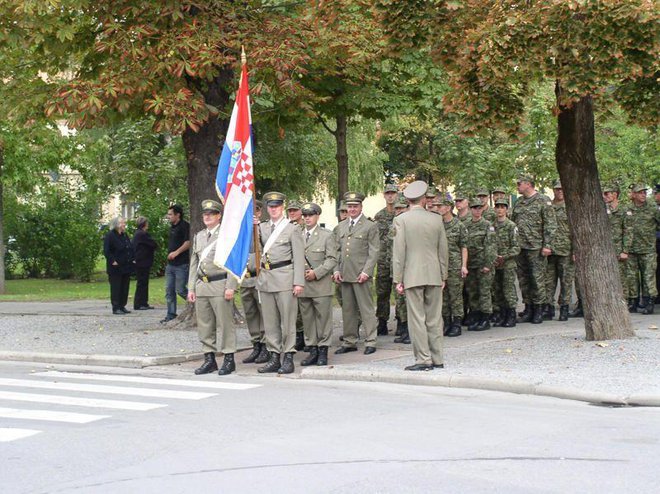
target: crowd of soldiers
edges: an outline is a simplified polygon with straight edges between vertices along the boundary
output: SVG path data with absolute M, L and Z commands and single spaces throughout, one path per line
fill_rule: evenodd
M 438 280 L 437 298 L 441 304 L 444 337 L 460 337 L 464 326 L 468 331 L 484 331 L 496 326 L 513 327 L 518 323 L 540 324 L 557 316 L 559 321 L 583 315 L 583 304 L 576 284 L 577 302 L 574 311 L 569 313 L 574 281 L 575 260 L 561 182 L 553 182 L 553 200 L 536 189 L 533 177 L 522 174 L 517 181 L 518 196 L 511 208 L 505 188 L 479 189 L 470 194 L 459 190 L 450 195 L 423 184 L 423 200 L 413 195 L 417 187 L 405 197 L 394 184 L 384 187 L 385 207 L 370 220 L 362 212 L 363 193 L 347 192 L 339 209 L 340 222 L 332 232 L 319 225 L 320 205 L 289 200 L 280 192 L 270 192 L 254 204 L 260 259 L 252 251 L 240 288 L 232 277 L 212 263 L 214 245 L 223 206 L 209 199 L 201 204 L 206 228 L 195 236 L 191 253 L 189 289 L 196 304 L 199 333 L 205 352 L 205 361 L 194 373 L 201 374 L 218 371 L 221 376 L 235 371 L 236 334 L 231 321 L 234 290 L 239 289 L 253 348 L 243 364 L 263 364 L 257 372 L 287 374 L 294 371 L 293 354 L 304 349 L 308 354 L 300 365 L 327 365 L 332 333 L 333 295 L 342 307 L 343 332 L 340 346 L 334 353 L 339 355 L 357 350 L 360 338 L 364 343 L 364 355 L 376 352 L 377 337 L 388 335 L 391 298 L 394 291 L 396 328 L 394 343 L 412 343 L 407 318 L 412 303 L 394 279 L 393 248 L 397 234 L 395 218 L 409 210 L 409 204 L 441 216 L 443 261 L 439 262 L 446 279 Z M 655 202 L 647 201 L 645 185 L 631 185 L 631 205 L 626 208 L 619 205 L 619 187 L 609 184 L 602 188 L 622 280 L 622 295 L 628 299 L 629 311 L 652 315 L 658 293 L 656 283 L 656 233 L 660 228 L 660 188 L 655 187 Z M 426 370 L 443 365 L 435 359 L 405 369 Z M 217 351 L 223 352 L 224 360 L 220 369 L 214 358 Z M 517 315 L 519 285 L 524 310 Z M 264 206 L 269 220 L 260 221 Z M 372 282 L 375 281 L 376 305 L 372 296 Z

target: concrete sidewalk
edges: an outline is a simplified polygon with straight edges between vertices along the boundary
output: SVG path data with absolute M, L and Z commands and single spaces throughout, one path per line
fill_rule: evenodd
M 525 324 L 512 328 L 496 328 L 483 332 L 466 332 L 458 338 L 445 338 L 445 369 L 426 372 L 409 372 L 402 369 L 413 362 L 411 346 L 393 343 L 394 335 L 379 337 L 377 353 L 365 357 L 361 351 L 335 357 L 332 347 L 328 367 L 300 367 L 300 361 L 307 355 L 301 351 L 296 357 L 296 371 L 293 375 L 268 377 L 387 382 L 483 389 L 575 399 L 599 404 L 620 405 L 660 406 L 660 316 L 632 315 L 637 334 L 635 339 L 598 343 L 584 341 L 583 319 L 572 319 L 564 323 L 551 321 L 538 325 Z M 0 302 L 0 359 L 67 364 L 99 365 L 137 368 L 158 365 L 178 365 L 183 372 L 192 372 L 202 355 L 195 330 L 160 325 L 166 309 L 134 312 L 124 316 L 113 316 L 107 301 L 74 301 L 56 303 Z M 256 372 L 257 365 L 240 364 L 250 346 L 247 330 L 243 325 L 237 328 L 239 348 L 247 350 L 237 353 L 238 375 L 265 377 Z M 333 344 L 338 347 L 341 331 L 341 312 L 335 308 Z

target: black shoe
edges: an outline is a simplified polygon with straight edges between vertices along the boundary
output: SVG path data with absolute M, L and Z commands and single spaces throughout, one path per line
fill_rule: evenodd
M 568 319 L 568 314 L 569 306 L 567 305 L 561 305 L 559 309 L 559 314 L 558 321 L 567 321 Z
M 443 316 L 443 336 L 447 336 L 447 334 L 451 325 L 451 317 L 447 316 Z
M 433 368 L 437 368 L 444 369 L 444 364 L 433 364 Z
M 470 311 L 464 318 L 462 324 L 469 327 L 477 323 L 480 318 L 480 313 L 477 311 Z
M 124 307 L 122 307 L 118 310 L 121 310 L 124 314 L 128 314 L 132 312 L 128 310 Z
M 469 323 L 467 330 L 470 331 L 475 331 L 477 327 L 478 327 L 481 321 L 482 315 L 480 311 L 473 311 L 469 314 L 473 316 L 471 325 Z
M 435 367 L 431 364 L 413 364 L 415 365 L 406 366 L 403 370 L 410 371 L 429 371 L 433 369 Z
M 197 375 L 207 374 L 218 370 L 218 368 L 214 353 L 213 352 L 209 352 L 204 354 L 205 358 L 204 362 L 202 364 L 199 368 L 195 369 L 194 374 Z
M 544 312 L 543 308 L 544 308 L 543 304 L 536 304 L 534 305 L 533 306 L 533 311 L 532 318 L 530 322 L 533 324 L 541 324 L 543 321 L 543 312 Z
M 406 344 L 411 344 L 411 341 L 409 333 L 405 333 L 401 342 L 401 343 Z
M 516 326 L 516 312 L 515 308 L 508 308 L 510 309 L 506 309 L 506 315 L 505 319 L 502 324 L 502 327 L 506 327 L 507 328 Z
M 494 327 L 501 326 L 505 318 L 505 309 L 501 309 L 493 312 L 492 316 L 490 318 L 490 323 L 492 327 Z
M 125 313 L 119 309 L 113 309 L 112 313 L 114 314 L 112 315 L 125 315 Z
M 542 315 L 544 320 L 553 320 L 555 315 L 555 309 L 554 304 L 545 304 L 543 307 L 543 313 Z
M 357 351 L 357 348 L 353 347 L 340 346 L 334 353 L 337 354 L 343 354 Z
M 302 351 L 308 353 L 310 352 L 312 347 L 310 346 L 304 345 L 306 346 L 304 346 Z
M 177 317 L 176 313 L 175 315 L 172 315 L 168 314 L 165 318 L 160 321 L 161 325 L 162 324 L 166 323 L 176 318 Z
M 363 353 L 366 355 L 368 355 L 372 354 L 376 352 L 376 348 L 371 346 L 367 346 L 369 347 L 366 347 Z
M 528 304 L 525 304 L 525 307 L 522 313 L 519 314 L 520 318 L 518 321 L 520 323 L 527 323 L 532 321 L 533 315 L 532 305 Z
M 650 315 L 654 313 L 654 304 L 653 299 L 649 297 L 645 297 L 645 305 L 641 312 L 644 315 Z
M 234 359 L 234 353 L 229 353 L 224 355 L 223 363 L 221 367 L 218 372 L 218 375 L 222 376 L 224 375 L 228 375 L 235 371 L 236 367 Z
M 319 356 L 319 354 L 318 347 L 314 346 L 313 345 L 310 349 L 309 356 L 305 359 L 301 361 L 301 366 L 306 366 L 313 365 L 317 364 Z
M 646 307 L 647 303 L 647 297 L 642 296 L 639 300 L 638 303 L 638 308 L 640 311 Z
M 254 363 L 261 352 L 261 347 L 262 347 L 261 343 L 254 343 L 252 352 L 246 358 L 242 360 L 242 363 L 248 364 L 249 363 Z
M 258 373 L 271 373 L 278 372 L 280 365 L 280 357 L 279 353 L 271 352 L 269 359 L 265 366 L 258 369 Z
M 394 336 L 399 337 L 397 336 L 401 336 L 404 323 L 398 318 L 397 318 L 396 322 L 397 320 L 396 330 Z
M 286 352 L 281 367 L 277 371 L 278 374 L 290 374 L 294 372 L 293 352 Z
M 379 336 L 387 335 L 388 334 L 387 321 L 386 319 L 378 319 L 377 334 Z
M 320 346 L 318 355 L 317 366 L 324 366 L 328 365 L 328 347 L 326 346 Z
M 260 352 L 258 356 L 255 360 L 254 363 L 260 364 L 268 362 L 270 358 L 270 354 L 268 351 L 265 343 L 262 343 Z
M 134 307 L 134 310 L 149 310 L 156 309 L 152 306 L 148 305 L 142 305 L 144 306 Z
M 462 317 L 453 317 L 449 327 L 445 335 L 448 337 L 456 337 L 462 335 L 461 323 Z
M 402 328 L 401 335 L 395 338 L 394 338 L 393 342 L 396 343 L 404 343 L 404 345 L 407 339 L 409 342 L 409 333 L 408 329 L 407 322 L 405 323 L 401 323 L 403 324 Z
M 481 319 L 473 330 L 474 331 L 483 331 L 487 330 L 491 328 L 490 321 L 491 314 L 485 313 L 484 312 Z
M 304 337 L 304 333 L 302 332 L 297 332 L 296 335 L 296 342 L 294 348 L 297 351 L 302 351 L 305 346 Z
M 579 298 L 578 300 L 575 307 L 573 311 L 572 311 L 568 314 L 570 318 L 580 317 L 584 317 L 583 307 L 582 302 Z
M 636 313 L 637 311 L 638 306 L 638 302 L 637 298 L 629 298 L 628 301 L 628 309 L 629 313 Z

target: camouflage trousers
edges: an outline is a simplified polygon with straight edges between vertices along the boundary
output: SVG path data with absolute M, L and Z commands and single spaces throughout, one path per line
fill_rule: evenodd
M 536 249 L 532 250 L 522 249 L 517 258 L 517 274 L 524 304 L 546 304 L 550 302 L 550 298 L 547 293 L 546 278 L 546 274 L 547 258 L 541 255 L 541 249 Z
M 460 268 L 456 269 L 449 269 L 448 276 L 443 292 L 443 316 L 448 317 L 464 317 L 464 302 L 463 298 L 464 280 L 460 275 Z
M 547 259 L 546 278 L 547 282 L 546 287 L 549 299 L 549 303 L 554 304 L 554 297 L 556 293 L 558 282 L 560 286 L 558 301 L 559 306 L 570 304 L 572 297 L 572 289 L 575 272 L 575 265 L 571 256 L 550 255 Z
M 640 286 L 642 296 L 653 297 L 657 297 L 656 278 L 656 265 L 657 261 L 655 252 L 645 254 L 635 254 L 629 253 L 627 261 L 627 278 L 628 298 L 638 298 L 640 294 Z
M 388 320 L 390 315 L 390 306 L 391 294 L 393 286 L 393 282 L 390 269 L 383 265 L 378 264 L 375 282 L 376 286 L 376 318 L 381 319 Z
M 516 267 L 506 267 L 504 268 L 496 269 L 494 277 L 494 285 L 493 289 L 494 297 L 494 306 L 499 309 L 516 309 L 518 299 L 516 289 Z
M 395 294 L 395 318 L 399 321 L 403 322 L 407 322 L 408 318 L 407 317 L 407 312 L 406 299 L 405 294 L 401 295 L 396 292 L 396 285 L 393 284 L 392 288 Z
M 479 311 L 488 314 L 492 314 L 492 288 L 494 275 L 492 270 L 487 273 L 481 272 L 479 268 L 469 268 L 466 282 L 469 300 L 469 306 L 471 311 Z

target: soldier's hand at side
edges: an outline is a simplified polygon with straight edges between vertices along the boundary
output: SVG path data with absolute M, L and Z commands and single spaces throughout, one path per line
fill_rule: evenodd
M 317 278 L 313 270 L 310 269 L 305 271 L 305 280 L 308 281 L 313 281 L 317 279 Z
M 628 254 L 624 252 L 623 252 L 619 254 L 619 259 L 622 261 L 626 261 L 628 258 Z
M 481 269 L 481 272 L 485 274 L 489 273 L 491 270 L 489 269 L 491 268 L 485 267 Z
M 460 275 L 461 273 L 461 278 L 466 278 L 468 275 L 469 271 L 467 267 L 462 266 L 461 268 Z
M 333 279 L 335 283 L 339 284 L 339 283 L 343 282 L 343 278 L 341 274 L 342 273 L 336 272 L 333 275 Z
M 260 223 L 260 219 L 255 215 L 254 217 L 253 215 L 253 225 L 258 225 Z
M 404 284 L 402 283 L 398 283 L 396 286 L 396 290 L 399 295 L 403 295 L 405 290 Z
M 360 274 L 357 278 L 357 282 L 361 284 L 365 282 L 369 279 L 369 276 L 365 273 L 360 273 Z
M 229 301 L 233 299 L 235 291 L 234 289 L 225 289 L 224 296 L 225 300 Z
M 541 251 L 541 255 L 545 257 L 547 257 L 552 254 L 552 250 L 548 248 L 542 248 Z
M 193 292 L 189 291 L 187 297 L 187 301 L 191 303 L 195 303 L 196 301 L 196 296 L 195 292 Z
M 299 285 L 294 285 L 293 288 L 293 295 L 297 297 L 301 295 L 303 291 L 304 287 Z

